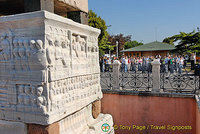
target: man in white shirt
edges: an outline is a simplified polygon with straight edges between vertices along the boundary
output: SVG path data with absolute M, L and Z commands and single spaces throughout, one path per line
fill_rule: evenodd
M 121 69 L 123 73 L 125 70 L 125 57 L 123 55 L 122 60 L 122 66 Z
M 128 59 L 126 55 L 125 62 L 125 70 L 123 71 L 127 72 L 128 70 Z
M 195 65 L 196 61 L 196 56 L 193 52 L 190 58 L 191 62 L 191 70 L 194 70 Z

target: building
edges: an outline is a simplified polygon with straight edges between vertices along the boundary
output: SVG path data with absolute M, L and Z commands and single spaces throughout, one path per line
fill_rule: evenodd
M 138 56 L 136 57 L 143 56 L 154 56 L 158 55 L 165 56 L 169 54 L 171 50 L 174 50 L 175 48 L 175 46 L 165 43 L 156 41 L 154 42 L 148 43 L 143 45 L 127 49 L 126 49 L 120 52 L 124 52 L 124 55 L 127 56 Z

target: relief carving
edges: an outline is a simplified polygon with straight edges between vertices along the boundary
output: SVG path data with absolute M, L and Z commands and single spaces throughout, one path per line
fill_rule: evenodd
M 47 65 L 46 52 L 46 51 L 43 47 L 43 42 L 41 40 L 37 40 L 37 41 L 32 40 L 30 41 L 31 47 L 31 54 L 29 60 L 30 70 L 42 70 L 46 69 Z
M 2 60 L 7 61 L 9 60 L 11 55 L 10 48 L 10 43 L 7 38 L 7 34 L 5 34 L 1 37 L 0 41 L 1 39 L 0 46 L 1 56 L 0 56 Z
M 31 53 L 30 45 L 29 44 L 28 40 L 24 40 L 23 42 L 25 51 L 25 54 L 23 58 L 22 59 L 23 63 L 22 61 L 22 69 L 26 71 L 29 71 L 30 70 L 29 65 L 28 58 L 30 57 Z
M 45 114 L 47 112 L 46 107 L 46 99 L 43 95 L 42 97 L 43 89 L 43 88 L 44 87 L 41 86 L 37 87 L 36 92 L 37 90 L 37 98 L 38 112 L 41 112 Z
M 11 112 L 12 116 L 3 119 L 17 120 L 27 123 L 33 123 L 45 125 L 59 120 L 65 116 L 73 114 L 69 112 L 75 112 L 92 103 L 98 95 L 97 92 L 101 92 L 98 82 L 99 78 L 98 74 L 92 71 L 99 67 L 94 62 L 98 60 L 97 57 L 98 53 L 97 38 L 98 31 L 86 26 L 84 27 L 75 24 L 71 21 L 69 25 L 61 21 L 59 24 L 63 23 L 65 25 L 59 25 L 51 26 L 55 20 L 49 21 L 51 19 L 46 19 L 47 15 L 42 19 L 44 15 L 49 13 L 44 12 L 38 17 L 39 13 L 30 16 L 30 18 L 28 13 L 23 20 L 18 16 L 11 19 L 7 23 L 2 22 L 1 32 L 6 33 L 0 36 L 0 100 L 1 98 L 0 109 Z M 6 32 L 6 26 L 12 26 L 12 32 L 8 35 Z M 7 87 L 4 87 L 4 83 L 8 85 Z M 78 115 L 72 118 L 78 118 Z M 41 22 L 45 19 L 45 23 Z M 2 114 L 0 110 L 0 118 Z M 9 16 L 4 18 L 6 19 L 10 17 Z M 33 118 L 33 120 L 28 118 L 28 117 Z M 34 18 L 30 20 L 31 16 Z
M 43 87 L 41 86 L 35 86 L 27 85 L 19 84 L 21 85 L 16 85 L 17 87 L 18 94 L 17 101 L 18 99 L 17 106 L 17 111 L 24 112 L 30 112 L 45 113 L 47 112 L 46 107 L 46 100 L 44 96 L 42 95 L 43 91 Z
M 31 104 L 31 111 L 33 112 L 37 112 L 37 102 L 36 91 L 36 87 L 35 86 L 31 86 L 31 94 L 30 98 Z
M 23 41 L 22 40 L 18 40 L 19 47 L 18 51 L 20 60 L 20 66 L 19 70 L 23 70 L 23 69 L 25 65 L 23 64 L 27 61 L 23 61 L 25 60 L 25 49 L 23 43 Z

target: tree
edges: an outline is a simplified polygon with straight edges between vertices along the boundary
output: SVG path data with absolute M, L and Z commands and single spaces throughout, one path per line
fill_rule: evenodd
M 178 42 L 178 45 L 174 46 L 177 48 L 173 51 L 180 54 L 187 53 L 192 53 L 197 52 L 195 53 L 200 53 L 200 31 L 196 32 L 197 31 L 193 31 L 189 33 L 181 32 L 178 34 L 164 39 L 163 42 L 170 43 Z
M 127 49 L 138 46 L 143 45 L 143 43 L 141 42 L 137 42 L 135 39 L 134 41 L 126 42 L 124 46 L 124 49 Z
M 170 37 L 166 38 L 162 41 L 165 43 L 169 44 L 174 45 L 174 40 Z
M 131 35 L 125 36 L 124 35 L 120 33 L 121 34 L 113 35 L 109 36 L 108 39 L 111 45 L 111 47 L 112 45 L 114 49 L 113 49 L 115 53 L 116 51 L 116 41 L 118 41 L 118 47 L 119 51 L 118 49 L 119 52 L 124 49 L 124 46 L 126 42 L 130 42 L 131 40 Z
M 110 49 L 111 49 L 111 48 L 108 43 L 108 32 L 106 31 L 107 29 L 106 22 L 99 16 L 91 10 L 89 12 L 89 18 L 88 22 L 89 26 L 100 29 L 101 30 L 101 34 L 99 35 L 98 40 L 99 49 L 101 53 L 99 54 L 101 54 L 100 57 L 103 55 L 104 55 L 105 50 Z

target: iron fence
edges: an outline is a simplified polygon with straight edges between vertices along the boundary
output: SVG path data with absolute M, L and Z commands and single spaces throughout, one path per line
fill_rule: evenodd
M 104 89 L 112 89 L 113 85 L 112 83 L 113 77 L 113 73 L 111 72 L 101 72 L 100 75 L 100 80 L 101 88 Z
M 164 92 L 168 92 L 187 93 L 191 93 L 196 94 L 198 90 L 199 92 L 200 86 L 200 77 L 199 73 L 195 73 L 195 71 L 194 70 L 190 70 L 187 66 L 185 69 L 183 69 L 181 73 L 177 72 L 176 71 L 172 73 L 170 72 L 164 72 L 160 74 L 161 86 L 160 84 L 161 90 L 162 88 Z
M 144 72 L 140 71 L 137 71 L 133 72 L 123 72 L 120 74 L 119 81 L 120 87 L 123 89 L 129 89 L 137 91 L 143 90 L 146 91 L 150 91 L 152 87 L 152 73 L 146 71 Z
M 145 91 L 150 91 L 152 88 L 152 70 L 145 66 L 144 67 L 140 66 L 142 67 L 138 68 L 136 66 L 135 70 L 129 71 L 123 71 L 123 69 L 120 69 L 119 72 L 119 87 L 122 89 L 131 90 L 140 91 L 138 90 Z M 101 72 L 101 85 L 102 89 L 112 89 L 113 87 L 113 77 L 116 77 L 113 74 L 117 72 Z

